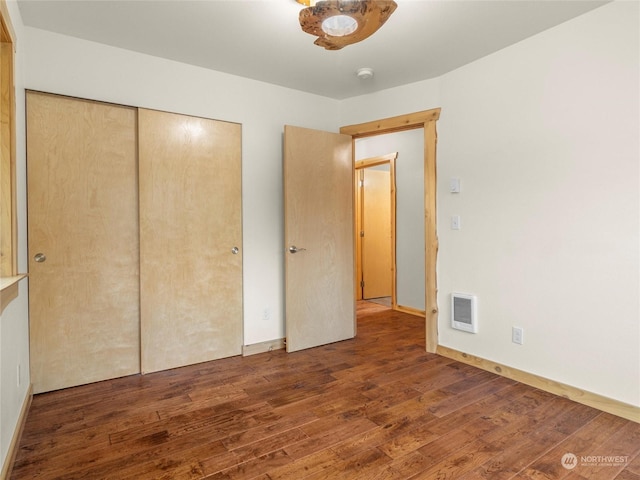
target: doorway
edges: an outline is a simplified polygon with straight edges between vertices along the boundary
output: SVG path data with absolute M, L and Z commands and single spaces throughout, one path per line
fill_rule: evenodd
M 397 156 L 397 152 L 389 154 L 365 159 L 355 162 L 356 234 L 356 300 L 367 300 L 394 308 L 397 307 L 396 294 L 396 277 L 395 273 L 396 257 L 395 226 L 396 200 L 395 162 Z
M 403 131 L 355 140 L 355 157 L 356 161 L 395 151 L 399 152 L 395 164 L 394 180 L 396 197 L 394 238 L 395 248 L 395 263 L 393 271 L 395 282 L 395 301 L 392 309 L 424 317 L 425 313 L 425 256 L 424 209 L 423 200 L 424 196 L 423 165 L 424 140 L 422 132 L 418 129 Z M 363 266 L 366 267 L 367 246 L 371 245 L 370 229 L 365 227 L 365 235 L 363 239 Z M 380 166 L 373 166 L 364 170 L 365 184 L 367 175 L 371 177 L 367 182 L 371 184 L 375 174 L 379 176 L 383 173 L 372 170 Z M 365 283 L 364 287 L 366 291 L 371 282 L 371 276 Z M 373 274 L 378 276 L 377 281 L 383 274 L 379 270 Z M 363 298 L 377 297 L 365 293 Z M 367 276 L 367 268 L 363 268 L 363 275 Z M 378 223 L 382 219 L 374 218 Z
M 438 248 L 436 217 L 436 162 L 437 140 L 436 124 L 440 116 L 441 108 L 432 109 L 378 120 L 370 122 L 345 126 L 340 128 L 340 133 L 351 135 L 354 140 L 365 137 L 414 129 L 422 130 L 424 137 L 423 161 L 424 169 L 424 194 L 423 198 L 424 224 L 425 258 L 424 264 L 425 274 L 424 300 L 425 306 L 425 344 L 427 352 L 435 353 L 438 346 L 438 310 L 436 264 Z

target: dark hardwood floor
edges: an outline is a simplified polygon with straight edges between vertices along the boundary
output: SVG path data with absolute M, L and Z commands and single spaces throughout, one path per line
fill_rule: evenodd
M 277 351 L 243 358 L 238 357 L 142 376 L 133 376 L 34 396 L 11 479 L 309 479 L 493 479 L 640 480 L 640 425 L 454 361 L 424 352 L 424 320 L 361 301 L 359 308 L 358 338 L 293 354 Z M 566 469 L 560 461 L 566 453 L 576 454 L 576 468 Z M 624 457 L 613 459 L 585 458 L 600 456 Z

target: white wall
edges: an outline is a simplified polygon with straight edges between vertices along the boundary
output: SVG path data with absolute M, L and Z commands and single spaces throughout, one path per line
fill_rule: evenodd
M 639 157 L 639 73 L 638 2 L 613 2 L 436 79 L 342 101 L 341 126 L 442 106 L 438 130 L 438 236 L 439 340 L 441 344 L 634 405 L 640 405 Z M 454 292 L 478 294 L 479 333 L 475 335 L 450 329 L 449 293 Z M 523 326 L 525 345 L 511 344 L 511 326 Z M 448 194 L 449 178 L 462 178 L 462 193 Z M 450 231 L 450 216 L 461 215 L 462 230 Z
M 396 287 L 398 305 L 419 310 L 425 310 L 425 276 L 424 205 L 424 134 L 422 129 L 418 129 L 357 139 L 355 143 L 355 156 L 357 160 L 398 152 L 396 163 Z
M 439 125 L 438 163 L 439 301 L 440 308 L 439 343 L 634 405 L 640 405 L 639 216 L 639 73 L 638 2 L 617 2 L 605 6 L 441 77 L 442 116 Z M 449 294 L 456 291 L 478 295 L 479 333 L 475 335 L 452 330 L 449 325 Z M 524 346 L 511 343 L 511 326 L 524 327 Z M 446 193 L 450 177 L 461 177 L 461 194 Z M 450 215 L 461 215 L 462 230 L 453 232 L 449 227 Z
M 284 337 L 283 303 L 284 253 L 282 189 L 282 134 L 284 124 L 336 131 L 339 101 L 179 63 L 26 27 L 26 41 L 29 54 L 26 68 L 27 88 L 62 94 L 213 118 L 242 123 L 243 175 L 244 344 L 252 344 Z M 264 312 L 269 309 L 269 319 L 265 319 Z
M 19 284 L 19 295 L 5 308 L 0 318 L 0 470 L 3 468 L 10 443 L 17 425 L 19 414 L 26 399 L 30 383 L 29 370 L 28 303 L 28 280 L 22 280 Z M 7 2 L 11 22 L 16 35 L 15 74 L 16 98 L 16 172 L 17 190 L 16 195 L 17 203 L 23 207 L 26 203 L 26 186 L 24 107 L 24 86 L 23 66 L 25 55 L 23 27 L 21 18 L 15 2 Z M 18 270 L 26 273 L 27 265 L 26 236 L 26 212 L 24 208 L 19 208 L 17 213 L 18 241 Z M 20 385 L 17 384 L 17 373 L 18 365 L 20 366 L 21 378 Z
M 432 79 L 374 93 L 343 100 L 340 104 L 340 125 L 343 126 L 373 121 L 381 119 L 440 107 L 440 79 Z

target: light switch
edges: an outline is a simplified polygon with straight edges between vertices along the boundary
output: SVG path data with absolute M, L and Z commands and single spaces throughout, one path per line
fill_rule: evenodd
M 460 179 L 458 178 L 451 178 L 450 181 L 450 192 L 453 193 L 460 193 Z
M 459 215 L 455 215 L 451 217 L 451 229 L 454 230 L 460 230 L 460 217 Z

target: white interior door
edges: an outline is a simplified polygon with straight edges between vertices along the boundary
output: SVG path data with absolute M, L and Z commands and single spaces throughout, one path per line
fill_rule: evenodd
M 356 324 L 354 292 L 354 228 L 353 186 L 354 178 L 352 140 L 350 136 L 285 125 L 284 154 L 285 231 L 285 268 L 286 282 L 285 295 L 287 351 L 290 352 L 355 337 Z

